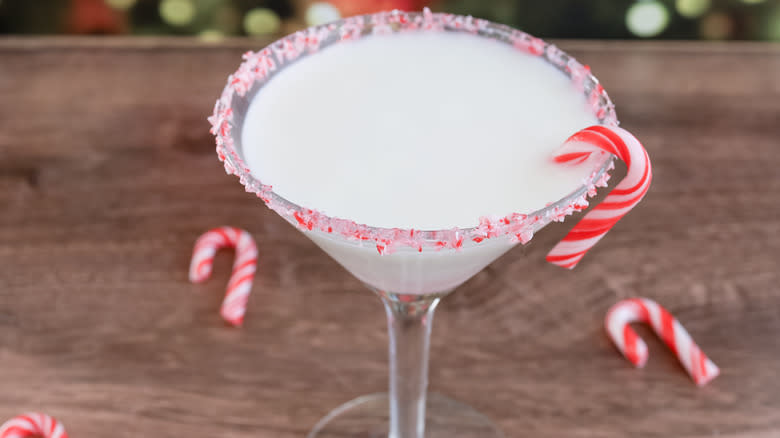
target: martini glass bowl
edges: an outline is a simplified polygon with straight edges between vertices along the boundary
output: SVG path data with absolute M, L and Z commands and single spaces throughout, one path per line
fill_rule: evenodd
M 356 398 L 333 410 L 315 425 L 309 438 L 359 437 L 420 438 L 499 437 L 503 435 L 489 420 L 466 405 L 438 395 L 427 396 L 429 344 L 434 312 L 441 299 L 514 246 L 527 243 L 535 233 L 548 224 L 585 207 L 587 197 L 595 195 L 596 187 L 605 185 L 615 158 L 609 154 L 595 154 L 590 163 L 593 167 L 592 175 L 567 196 L 538 211 L 482 219 L 479 226 L 462 229 L 436 230 L 405 230 L 373 227 L 355 223 L 346 218 L 333 218 L 285 199 L 253 176 L 244 161 L 241 131 L 249 104 L 262 86 L 298 59 L 314 54 L 330 45 L 344 43 L 373 34 L 403 32 L 467 32 L 514 46 L 521 52 L 535 56 L 553 65 L 584 94 L 601 124 L 617 126 L 617 119 L 609 97 L 589 70 L 557 47 L 515 29 L 483 20 L 448 14 L 433 14 L 426 10 L 421 13 L 396 11 L 349 18 L 292 34 L 258 52 L 246 54 L 238 71 L 231 75 L 210 119 L 217 142 L 217 151 L 228 172 L 237 175 L 247 191 L 255 193 L 271 208 L 302 232 L 346 269 L 376 293 L 386 309 L 389 338 L 389 392 Z

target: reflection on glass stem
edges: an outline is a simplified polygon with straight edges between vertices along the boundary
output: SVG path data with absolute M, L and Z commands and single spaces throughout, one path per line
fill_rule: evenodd
M 389 438 L 423 438 L 425 431 L 425 414 L 428 370 L 429 344 L 434 312 L 441 298 L 449 292 L 437 294 L 423 295 L 398 294 L 375 290 L 384 303 L 388 322 L 390 375 L 390 429 Z

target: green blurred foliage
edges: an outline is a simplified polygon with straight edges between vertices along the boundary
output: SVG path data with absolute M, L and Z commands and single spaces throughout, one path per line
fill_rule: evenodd
M 538 36 L 549 38 L 567 38 L 632 39 L 639 34 L 627 20 L 629 10 L 636 5 L 652 3 L 664 13 L 663 22 L 657 22 L 658 32 L 653 32 L 653 37 L 663 39 L 715 39 L 780 40 L 780 0 L 430 0 L 431 7 L 435 10 L 477 16 L 516 27 Z M 196 35 L 216 37 L 245 35 L 258 32 L 246 28 L 244 19 L 251 10 L 262 8 L 278 17 L 283 32 L 305 26 L 305 9 L 312 0 L 0 0 L 0 34 L 45 34 L 68 33 L 85 34 Z M 376 0 L 331 0 L 337 6 L 357 4 L 364 9 Z M 164 15 L 163 9 L 172 14 L 185 14 L 185 25 Z M 641 20 L 659 20 L 658 15 L 640 15 Z M 393 0 L 384 0 L 381 5 L 393 4 Z M 171 2 L 163 8 L 161 2 Z M 279 26 L 275 26 L 273 31 L 279 32 Z

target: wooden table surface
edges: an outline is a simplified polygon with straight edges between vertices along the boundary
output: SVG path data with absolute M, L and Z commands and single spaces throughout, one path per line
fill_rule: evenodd
M 0 47 L 0 420 L 28 410 L 41 410 L 63 419 L 72 437 L 301 437 L 328 410 L 354 397 L 386 389 L 386 329 L 381 303 L 343 269 L 225 174 L 216 158 L 205 118 L 243 50 L 262 47 L 262 41 L 240 40 L 211 45 L 176 39 L 4 39 Z M 621 123 L 643 140 L 654 162 L 655 181 L 643 203 L 615 227 L 572 273 L 544 263 L 543 254 L 553 243 L 555 227 L 525 248 L 516 248 L 464 285 L 440 306 L 432 338 L 431 389 L 469 403 L 496 421 L 509 437 L 780 437 L 780 45 L 751 44 L 651 43 L 560 41 L 560 46 L 592 66 L 616 103 Z M 611 303 L 633 295 L 654 298 L 677 315 L 708 355 L 721 367 L 722 375 L 706 387 L 696 388 L 666 347 L 640 327 L 652 356 L 644 370 L 635 370 L 613 349 L 601 321 Z M 191 247 L 199 233 L 224 223 L 248 229 L 260 247 L 259 268 L 244 328 L 228 328 L 217 315 L 233 255 L 220 253 L 212 280 L 196 287 L 186 280 Z

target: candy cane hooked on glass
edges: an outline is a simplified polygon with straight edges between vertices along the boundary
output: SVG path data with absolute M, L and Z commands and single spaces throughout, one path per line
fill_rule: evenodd
M 210 230 L 199 237 L 194 247 L 189 273 L 190 282 L 197 283 L 203 282 L 210 277 L 216 252 L 223 248 L 235 248 L 236 253 L 231 276 L 228 283 L 225 297 L 221 306 L 221 315 L 226 321 L 235 326 L 240 326 L 243 322 L 248 299 L 256 269 L 258 251 L 254 240 L 247 231 L 232 227 L 221 227 Z
M 40 413 L 26 413 L 13 418 L 4 423 L 0 428 L 0 438 L 29 438 L 33 437 L 52 438 L 67 438 L 67 434 L 62 423 L 50 416 Z
M 701 350 L 681 324 L 668 311 L 652 300 L 644 298 L 634 298 L 621 301 L 610 308 L 605 319 L 606 330 L 619 351 L 633 364 L 639 368 L 644 366 L 648 357 L 647 345 L 628 324 L 635 322 L 641 322 L 649 324 L 657 334 L 675 354 L 683 366 L 697 385 L 702 386 L 718 376 L 719 369 Z
M 613 154 L 626 163 L 628 170 L 626 176 L 608 195 L 605 199 L 584 216 L 564 238 L 547 255 L 548 262 L 570 269 L 577 265 L 587 251 L 593 246 L 629 211 L 640 202 L 649 188 L 652 178 L 652 169 L 648 155 L 641 143 L 630 133 L 622 128 L 597 125 L 583 129 L 571 136 L 555 154 L 554 160 L 559 163 L 577 164 L 583 162 L 594 152 L 605 151 Z

